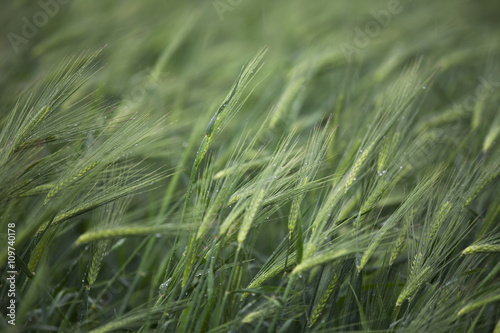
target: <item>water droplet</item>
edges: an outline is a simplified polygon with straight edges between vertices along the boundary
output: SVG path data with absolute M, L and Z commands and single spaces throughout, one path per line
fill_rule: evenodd
M 161 284 L 159 290 L 160 288 L 160 293 L 164 294 L 166 291 L 170 281 L 170 277 L 167 281 Z

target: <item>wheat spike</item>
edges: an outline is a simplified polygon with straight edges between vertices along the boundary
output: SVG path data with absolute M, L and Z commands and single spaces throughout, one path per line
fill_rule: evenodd
M 347 191 L 353 183 L 357 176 L 357 174 L 363 165 L 364 163 L 374 146 L 375 142 L 372 142 L 367 148 L 363 150 L 362 154 L 356 159 L 356 161 L 350 171 L 347 179 L 344 185 L 344 192 L 348 192 Z
M 88 284 L 90 288 L 96 280 L 101 267 L 102 262 L 110 245 L 111 241 L 107 239 L 105 240 L 98 241 L 96 246 L 97 248 L 93 255 L 87 278 Z
M 337 287 L 338 280 L 338 276 L 334 275 L 327 287 L 316 307 L 311 317 L 310 326 L 311 327 L 317 320 L 321 315 L 323 310 L 336 287 Z
M 464 255 L 471 255 L 481 253 L 495 253 L 500 252 L 500 244 L 480 244 L 476 245 L 472 245 L 463 250 L 462 253 Z
M 392 266 L 395 261 L 396 260 L 404 245 L 404 243 L 407 237 L 407 231 L 409 227 L 410 223 L 410 219 L 408 217 L 405 222 L 399 234 L 393 249 L 391 253 L 389 261 L 389 265 Z M 416 210 L 412 209 L 413 213 Z M 411 212 L 410 215 L 414 215 Z
M 460 310 L 457 315 L 457 317 L 461 316 L 468 313 L 478 309 L 488 304 L 499 301 L 500 299 L 500 294 L 499 294 L 484 298 L 480 300 L 469 304 L 460 309 Z
M 414 276 L 409 279 L 406 284 L 404 288 L 398 297 L 396 304 L 396 306 L 401 306 L 405 299 L 410 298 L 427 279 L 431 275 L 432 271 L 430 267 L 426 267 Z
M 77 181 L 100 163 L 96 161 L 89 164 L 76 173 L 76 174 L 69 178 L 65 179 L 54 186 L 52 188 L 47 195 L 46 200 L 45 198 L 44 204 L 46 204 L 49 200 L 55 196 L 62 190 L 66 187 Z
M 241 247 L 250 229 L 255 216 L 259 209 L 266 193 L 264 189 L 261 189 L 255 196 L 252 200 L 245 214 L 244 219 L 237 237 L 238 246 Z

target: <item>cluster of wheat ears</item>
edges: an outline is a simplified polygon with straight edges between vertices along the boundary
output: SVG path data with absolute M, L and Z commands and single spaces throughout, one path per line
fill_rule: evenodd
M 164 332 L 311 332 L 378 331 L 405 332 L 500 332 L 500 152 L 499 69 L 494 56 L 498 46 L 489 48 L 491 56 L 486 56 L 454 35 L 430 36 L 416 48 L 408 40 L 385 56 L 383 50 L 403 39 L 396 20 L 354 60 L 345 58 L 340 48 L 325 46 L 326 37 L 290 58 L 286 66 L 280 64 L 280 44 L 254 50 L 252 55 L 234 42 L 218 50 L 235 50 L 236 65 L 223 66 L 219 54 L 192 68 L 194 48 L 210 36 L 198 22 L 205 9 L 189 15 L 140 80 L 132 77 L 125 98 L 114 98 L 102 81 L 118 87 L 103 62 L 120 73 L 114 46 L 58 58 L 58 63 L 7 103 L 0 116 L 0 236 L 15 223 L 16 327 L 8 323 L 8 317 L 0 318 L 1 331 Z M 0 303 L 3 311 L 11 300 L 6 287 L 8 242 L 2 241 Z M 41 55 L 65 38 L 56 34 L 51 41 L 33 45 L 30 52 Z M 491 39 L 478 31 L 477 43 L 485 50 Z M 298 36 L 308 29 L 299 25 L 292 29 Z M 437 50 L 439 43 L 447 43 L 449 51 Z M 12 91 L 0 81 L 2 95 Z M 220 25 L 240 22 L 228 17 Z M 171 63 L 179 64 L 185 72 L 178 73 Z M 218 74 L 222 80 L 209 83 Z

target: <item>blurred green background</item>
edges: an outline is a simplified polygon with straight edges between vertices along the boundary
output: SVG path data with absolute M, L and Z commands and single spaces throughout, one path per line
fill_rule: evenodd
M 436 84 L 428 99 L 435 109 L 443 109 L 477 89 L 479 76 L 493 73 L 495 60 L 500 44 L 500 3 L 495 1 L 252 1 L 237 0 L 197 1 L 70 1 L 42 0 L 5 2 L 0 13 L 0 100 L 4 113 L 16 102 L 16 96 L 35 80 L 39 80 L 69 56 L 104 48 L 101 57 L 102 68 L 79 94 L 91 93 L 111 104 L 121 100 L 142 112 L 151 112 L 158 116 L 169 114 L 168 121 L 177 124 L 176 143 L 170 149 L 180 149 L 195 120 L 201 117 L 206 124 L 234 81 L 242 65 L 263 46 L 269 47 L 260 81 L 234 122 L 229 125 L 235 132 L 248 122 L 263 118 L 277 102 L 276 95 L 282 93 L 287 82 L 295 75 L 306 77 L 302 85 L 306 101 L 295 111 L 306 128 L 331 111 L 338 94 L 344 94 L 351 113 L 361 116 L 367 100 L 383 92 L 403 67 L 420 57 L 429 70 L 441 68 Z M 29 38 L 25 34 L 27 22 L 34 24 L 36 20 L 42 23 Z M 381 20 L 393 7 L 397 9 L 385 22 Z
M 0 16 L 2 36 L 0 40 L 0 96 L 3 106 L 30 81 L 43 75 L 65 56 L 87 50 L 94 51 L 106 45 L 103 58 L 104 68 L 87 89 L 99 87 L 105 96 L 119 98 L 134 88 L 162 56 L 166 57 L 160 67 L 165 81 L 158 87 L 162 100 L 158 101 L 163 110 L 183 109 L 188 112 L 202 113 L 217 96 L 223 96 L 234 79 L 243 63 L 261 47 L 267 45 L 270 49 L 266 59 L 265 72 L 269 81 L 279 85 L 288 71 L 299 59 L 322 56 L 326 57 L 324 70 L 334 71 L 340 69 L 345 75 L 346 65 L 362 77 L 364 73 L 359 63 L 380 67 L 379 82 L 392 70 L 400 68 L 410 59 L 421 56 L 434 66 L 448 69 L 457 64 L 480 68 L 485 56 L 498 50 L 500 5 L 497 1 L 398 1 L 400 13 L 392 15 L 388 25 L 380 29 L 349 63 L 340 47 L 344 42 L 353 46 L 356 27 L 364 32 L 365 25 L 374 20 L 373 12 L 387 11 L 393 1 L 251 1 L 239 0 L 195 1 L 67 1 L 43 0 L 37 1 L 4 1 Z M 23 37 L 24 18 L 33 23 L 34 17 L 46 8 L 53 8 L 55 3 L 57 10 L 34 35 L 13 47 L 9 32 Z M 327 82 L 329 90 L 335 93 L 343 79 L 341 75 Z M 457 74 L 456 80 L 475 79 L 465 71 Z M 257 92 L 265 94 L 270 85 L 261 85 Z

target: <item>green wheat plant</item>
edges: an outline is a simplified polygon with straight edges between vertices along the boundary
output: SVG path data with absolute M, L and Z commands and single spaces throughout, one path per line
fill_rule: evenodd
M 495 2 L 445 1 L 273 1 L 143 2 L 48 1 L 15 1 L 2 7 L 0 28 L 6 37 L 0 41 L 0 323 L 1 332 L 269 332 L 500 332 L 500 44 L 499 4 Z

